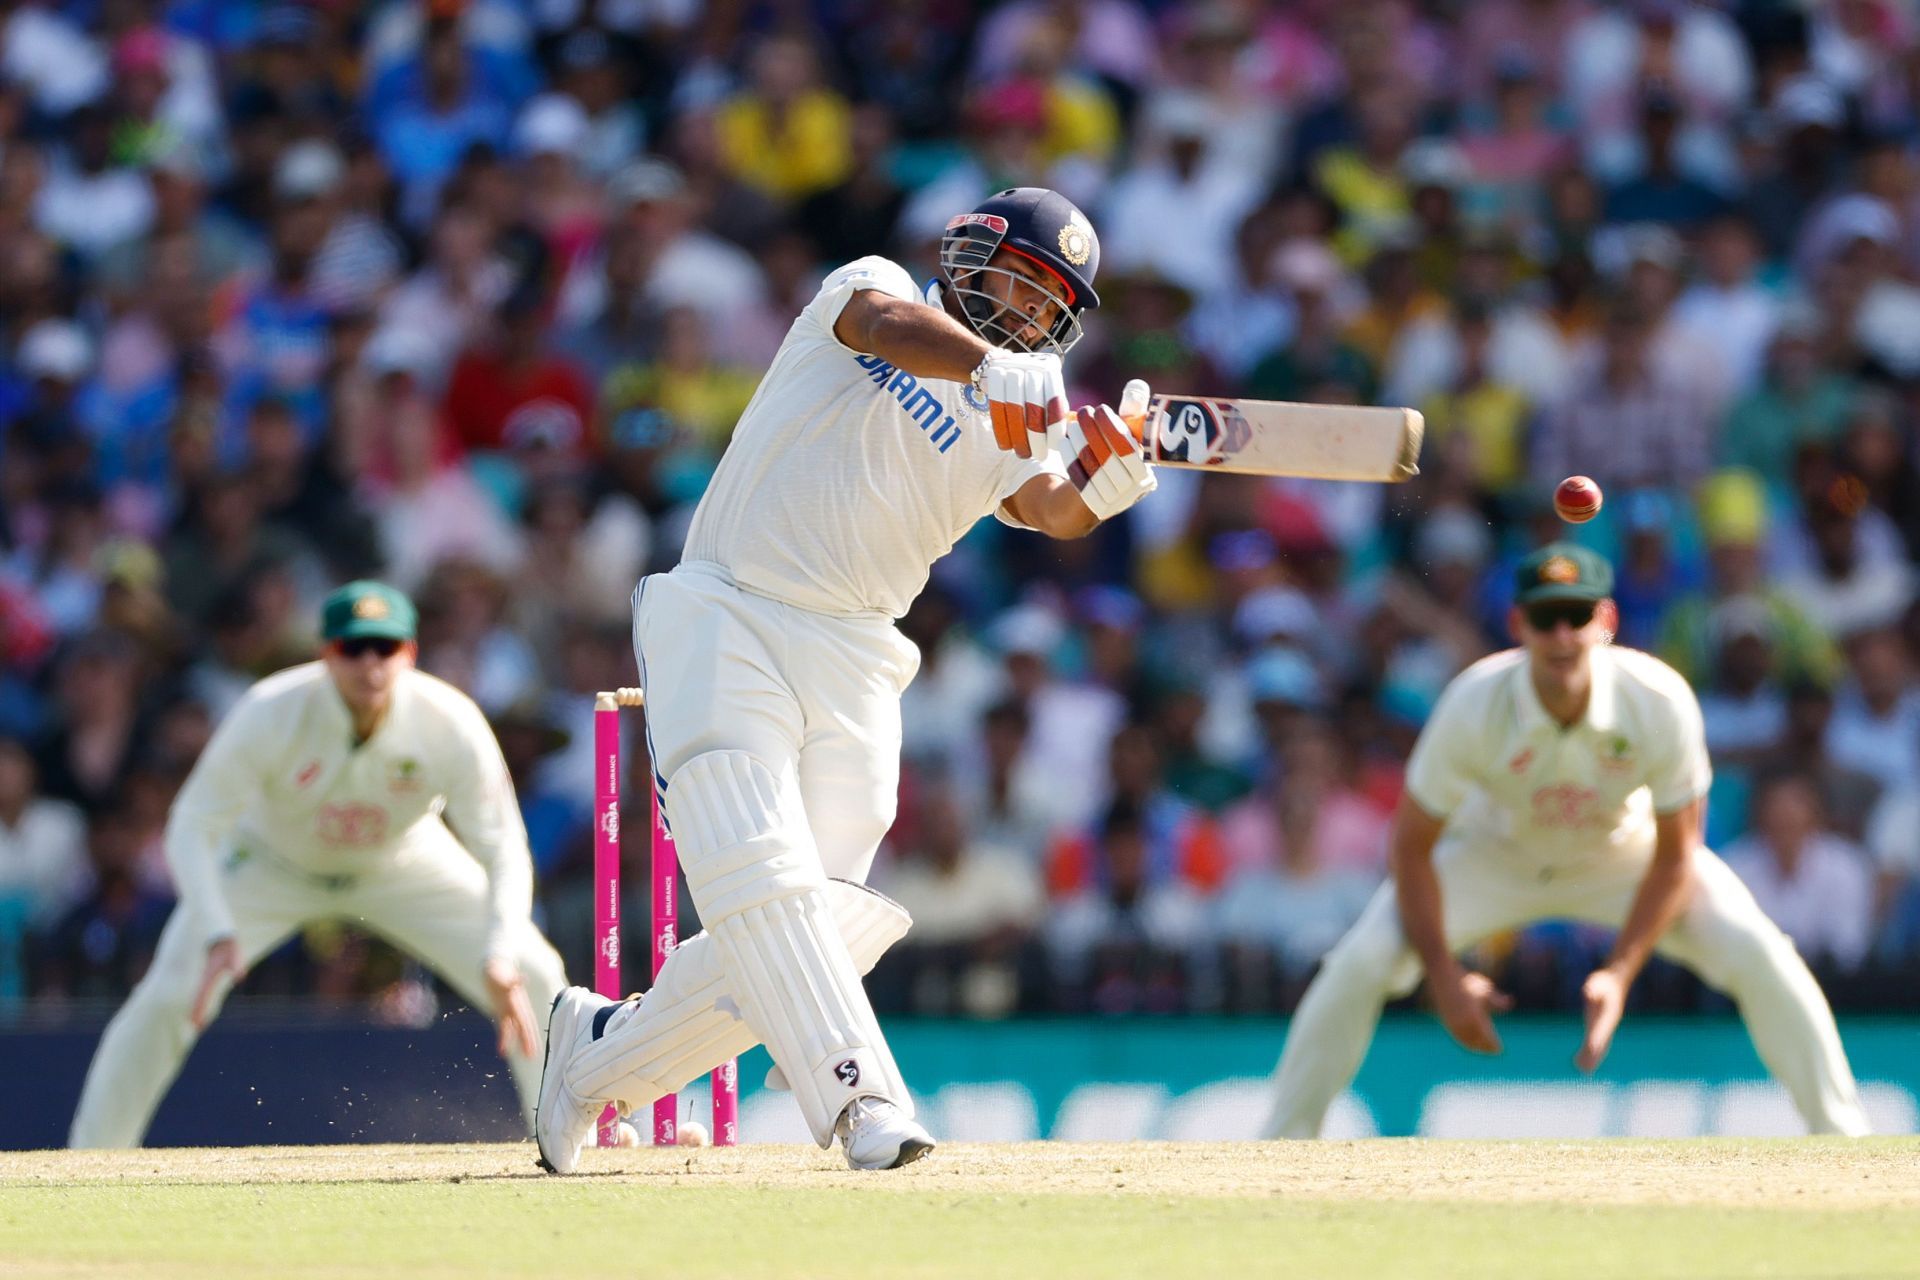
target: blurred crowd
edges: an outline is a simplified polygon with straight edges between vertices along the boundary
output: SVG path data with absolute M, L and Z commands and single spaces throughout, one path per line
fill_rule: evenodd
M 775 347 L 828 268 L 879 251 L 930 277 L 944 221 L 1007 184 L 1052 185 L 1086 208 L 1103 238 L 1102 299 L 1067 370 L 1076 402 L 1112 398 L 1133 375 L 1169 391 L 1418 406 L 1429 424 L 1422 476 L 1400 488 L 1165 473 L 1153 498 L 1086 541 L 1055 545 L 986 521 L 953 552 L 903 624 L 925 658 L 908 698 L 900 817 L 874 872 L 919 924 L 873 979 L 883 1007 L 937 1014 L 1283 1010 L 1380 880 L 1405 755 L 1444 682 L 1504 640 L 1510 566 L 1560 527 L 1548 495 L 1564 473 L 1595 476 L 1608 503 L 1577 535 L 1617 560 L 1623 642 L 1666 656 L 1699 690 L 1717 766 L 1708 833 L 1847 1007 L 1912 1004 L 1920 970 L 1920 16 L 1904 0 L 768 0 L 0 1 L 0 998 L 117 996 L 145 964 L 172 897 L 159 839 L 169 800 L 216 721 L 253 679 L 312 654 L 318 596 L 350 576 L 384 575 L 421 604 L 421 665 L 469 691 L 493 717 L 519 788 L 539 874 L 540 916 L 578 976 L 588 968 L 591 692 L 633 680 L 626 598 L 640 574 L 672 566 L 694 504 Z M 422 1007 L 422 980 L 375 940 L 335 927 L 310 929 L 256 970 L 247 989 Z M 1566 1008 L 1605 937 L 1572 924 L 1496 939 L 1481 958 L 1529 1004 Z M 1715 998 L 1658 972 L 1640 998 L 1686 1009 Z

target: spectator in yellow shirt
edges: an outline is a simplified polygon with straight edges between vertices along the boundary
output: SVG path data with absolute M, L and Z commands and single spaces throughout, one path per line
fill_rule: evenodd
M 720 107 L 717 120 L 719 140 L 725 165 L 743 182 L 781 201 L 794 201 L 844 182 L 851 169 L 850 108 L 844 97 L 823 83 L 818 60 L 812 46 L 801 38 L 782 35 L 763 40 L 751 59 L 751 88 L 732 97 Z

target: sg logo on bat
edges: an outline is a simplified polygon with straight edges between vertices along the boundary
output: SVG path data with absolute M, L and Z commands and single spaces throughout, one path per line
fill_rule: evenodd
M 1245 447 L 1252 435 L 1244 418 L 1223 402 L 1194 399 L 1169 399 L 1163 404 L 1158 434 L 1156 459 L 1200 465 L 1214 465 Z

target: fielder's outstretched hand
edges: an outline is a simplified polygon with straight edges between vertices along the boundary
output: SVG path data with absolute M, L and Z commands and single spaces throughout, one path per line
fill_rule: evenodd
M 1023 458 L 1042 458 L 1061 448 L 1069 415 L 1060 358 L 1056 355 L 994 351 L 984 358 L 974 378 L 987 400 L 998 446 Z
M 1088 509 L 1102 522 L 1127 509 L 1157 487 L 1156 478 L 1133 431 L 1124 419 L 1142 414 L 1151 395 L 1146 383 L 1136 379 L 1127 383 L 1118 412 L 1104 404 L 1080 409 L 1067 428 L 1068 475 Z
M 1622 1019 L 1628 985 L 1613 969 L 1601 968 L 1590 974 L 1583 984 L 1586 1031 L 1584 1040 L 1574 1062 L 1582 1072 L 1590 1073 L 1596 1070 L 1607 1054 L 1613 1037 Z
M 223 993 L 224 988 L 236 984 L 244 978 L 245 970 L 236 939 L 231 936 L 215 940 L 209 945 L 201 980 L 190 1009 L 190 1021 L 196 1031 L 204 1030 L 216 1002 L 216 995 Z
M 521 1057 L 532 1058 L 537 1053 L 538 1030 L 524 982 L 516 968 L 511 962 L 495 958 L 487 960 L 483 968 L 483 976 L 492 1010 L 499 1024 L 499 1051 L 504 1057 L 517 1047 Z
M 1502 1043 L 1493 1024 L 1491 1013 L 1508 1011 L 1512 1006 L 1512 998 L 1498 990 L 1489 978 L 1477 972 L 1464 971 L 1454 980 L 1435 984 L 1433 994 L 1438 1016 L 1455 1040 L 1470 1051 L 1494 1055 L 1502 1050 Z

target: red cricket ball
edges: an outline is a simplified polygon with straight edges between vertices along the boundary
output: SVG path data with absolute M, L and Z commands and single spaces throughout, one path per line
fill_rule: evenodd
M 1556 488 L 1554 498 L 1555 511 L 1563 521 L 1576 524 L 1591 520 L 1600 510 L 1603 503 L 1602 491 L 1594 480 L 1584 475 L 1578 475 L 1565 478 Z

